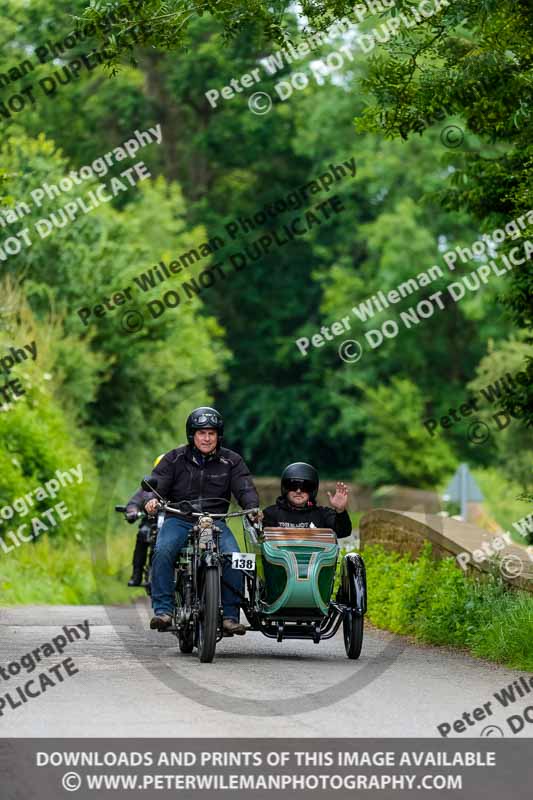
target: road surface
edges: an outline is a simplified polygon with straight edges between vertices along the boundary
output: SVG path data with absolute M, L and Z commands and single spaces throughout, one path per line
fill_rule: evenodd
M 281 644 L 254 633 L 221 641 L 214 664 L 200 664 L 195 655 L 180 655 L 173 635 L 148 631 L 149 607 L 145 599 L 128 606 L 47 606 L 0 609 L 0 664 L 8 678 L 0 677 L 1 697 L 35 677 L 32 689 L 39 685 L 39 674 L 69 657 L 73 675 L 52 673 L 53 684 L 13 709 L 7 701 L 0 717 L 0 737 L 88 737 L 108 736 L 175 737 L 202 736 L 341 737 L 439 737 L 438 727 L 491 702 L 491 714 L 469 726 L 456 737 L 495 735 L 495 725 L 508 737 L 514 736 L 505 719 L 533 705 L 533 690 L 506 709 L 492 696 L 522 674 L 443 649 L 414 645 L 406 638 L 367 628 L 361 659 L 352 662 L 346 658 L 341 632 L 332 640 L 316 644 L 291 640 Z M 15 678 L 5 672 L 9 664 L 62 634 L 62 627 L 80 625 L 89 620 L 90 638 L 72 636 L 63 653 L 48 655 L 27 675 L 28 660 Z M 533 724 L 527 723 L 517 736 L 532 737 Z

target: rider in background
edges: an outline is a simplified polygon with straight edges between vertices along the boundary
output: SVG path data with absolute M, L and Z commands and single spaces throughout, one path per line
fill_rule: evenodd
M 332 528 L 336 533 L 338 538 L 349 536 L 352 529 L 350 517 L 346 509 L 348 498 L 348 489 L 344 483 L 337 481 L 335 494 L 327 493 L 332 507 L 317 506 L 316 499 L 319 486 L 319 478 L 317 470 L 312 466 L 303 462 L 296 462 L 286 467 L 281 478 L 281 494 L 274 504 L 263 510 L 263 527 L 305 527 Z
M 180 446 L 166 454 L 152 473 L 157 479 L 157 493 L 170 502 L 201 500 L 203 511 L 214 513 L 227 513 L 232 494 L 243 509 L 259 506 L 259 498 L 249 470 L 241 456 L 229 449 L 221 447 L 224 423 L 220 413 L 211 407 L 201 407 L 192 411 L 186 422 L 187 445 Z M 194 521 L 192 517 L 179 518 L 168 515 L 158 535 L 152 565 L 152 602 L 155 615 L 149 624 L 152 629 L 165 630 L 171 625 L 174 605 L 174 565 L 179 552 L 185 545 Z M 226 563 L 223 571 L 222 594 L 224 634 L 245 634 L 245 627 L 239 622 L 240 602 L 243 586 L 242 573 Z M 239 552 L 239 547 L 229 527 L 218 519 L 216 525 L 221 529 L 220 546 L 223 553 Z M 157 509 L 157 499 L 150 499 L 144 507 L 149 514 Z
M 132 562 L 132 576 L 128 582 L 128 586 L 133 587 L 142 585 L 143 581 L 143 572 L 146 562 L 151 532 L 151 524 L 147 515 L 143 515 L 141 519 L 135 545 Z M 127 504 L 125 513 L 127 521 L 131 524 L 138 520 L 138 512 L 143 510 L 144 503 L 152 496 L 140 488 L 130 499 Z M 155 460 L 152 467 L 155 468 L 164 456 L 164 454 L 160 454 Z

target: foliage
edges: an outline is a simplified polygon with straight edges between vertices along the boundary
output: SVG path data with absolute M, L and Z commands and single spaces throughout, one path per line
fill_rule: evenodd
M 511 320 L 493 311 L 505 284 L 493 284 L 370 352 L 354 365 L 344 363 L 336 353 L 343 337 L 363 341 L 366 332 L 457 279 L 441 260 L 445 248 L 479 239 L 479 218 L 485 215 L 486 231 L 527 205 L 526 115 L 517 116 L 518 127 L 494 117 L 528 95 L 521 42 L 514 49 L 504 30 L 501 47 L 495 39 L 496 62 L 512 80 L 513 95 L 504 100 L 499 82 L 485 85 L 463 150 L 447 151 L 440 138 L 444 124 L 464 124 L 460 80 L 469 98 L 484 69 L 492 80 L 496 69 L 488 56 L 478 64 L 476 49 L 462 57 L 456 83 L 450 74 L 461 41 L 444 54 L 420 56 L 429 80 L 413 77 L 413 110 L 406 109 L 400 138 L 385 140 L 381 124 L 355 130 L 353 123 L 373 101 L 375 72 L 381 63 L 358 51 L 343 69 L 280 102 L 274 87 L 345 42 L 331 42 L 269 76 L 259 61 L 290 39 L 297 44 L 305 27 L 322 27 L 351 8 L 334 0 L 302 4 L 306 20 L 284 4 L 223 2 L 208 5 L 151 2 L 123 7 L 110 28 L 105 22 L 111 4 L 79 1 L 4 2 L 0 73 L 31 55 L 34 71 L 2 88 L 2 98 L 68 68 L 71 61 L 103 44 L 82 26 L 99 18 L 101 38 L 114 37 L 107 52 L 111 65 L 134 55 L 114 76 L 101 65 L 61 84 L 51 98 L 36 90 L 37 103 L 5 120 L 0 148 L 2 211 L 43 183 L 54 184 L 148 127 L 162 124 L 163 141 L 138 153 L 153 177 L 63 227 L 0 264 L 28 299 L 33 327 L 1 333 L 2 352 L 16 340 L 39 339 L 38 362 L 17 369 L 28 393 L 16 406 L 1 414 L 6 499 L 28 489 L 79 452 L 84 461 L 99 506 L 91 511 L 79 496 L 83 528 L 107 531 L 104 510 L 130 497 L 157 453 L 182 443 L 185 416 L 193 405 L 215 403 L 226 414 L 226 444 L 243 453 L 255 473 L 278 475 L 285 464 L 298 458 L 315 463 L 324 477 L 358 476 L 362 480 L 436 485 L 459 459 L 502 474 L 493 495 L 501 497 L 514 461 L 495 449 L 471 446 L 455 427 L 444 444 L 429 436 L 421 424 L 425 415 L 440 416 L 457 405 L 492 339 L 497 350 L 511 337 Z M 192 276 L 220 261 L 227 279 L 153 320 L 145 305 L 183 282 L 178 274 L 145 294 L 136 289 L 131 307 L 145 311 L 143 331 L 127 335 L 120 324 L 124 306 L 83 324 L 77 310 L 98 305 L 162 260 L 166 263 L 218 235 L 225 245 L 184 274 Z M 302 236 L 253 258 L 238 272 L 230 266 L 230 256 L 253 246 L 335 193 L 346 209 Z M 278 215 L 254 222 L 257 212 L 354 156 L 358 172 Z M 352 310 L 375 294 L 388 291 L 438 263 L 443 277 L 362 324 Z M 37 208 L 17 224 L 0 228 L 0 241 L 118 175 L 131 160 Z M 262 82 L 213 108 L 204 93 L 259 68 Z M 347 316 L 347 334 L 301 355 L 294 343 Z M 36 48 L 64 40 L 76 18 L 87 35 L 63 55 L 37 64 Z M 529 278 L 517 269 L 512 280 L 518 291 L 514 324 L 526 325 Z M 477 6 L 470 4 L 459 32 L 473 43 L 485 24 Z M 255 116 L 247 106 L 250 93 L 266 90 L 275 101 L 270 114 Z M 415 135 L 418 116 L 435 110 L 449 100 L 448 119 L 426 125 L 423 136 Z M 398 86 L 388 72 L 380 102 L 393 109 Z M 226 225 L 238 219 L 252 219 L 252 229 L 230 237 Z M 437 19 L 446 35 L 457 22 L 450 7 Z M 36 440 L 39 469 L 28 446 L 38 421 L 43 431 Z M 449 179 L 458 199 L 444 205 L 439 198 Z M 433 22 L 419 26 L 412 36 L 421 43 Z M 125 28 L 147 46 L 131 49 Z M 501 16 L 489 2 L 494 34 Z M 451 63 L 445 87 L 438 70 Z M 486 134 L 494 122 L 496 141 Z
M 521 493 L 520 487 L 517 483 L 503 480 L 501 470 L 495 467 L 483 469 L 477 469 L 473 471 L 474 477 L 480 487 L 484 497 L 483 504 L 491 518 L 497 521 L 503 530 L 508 530 L 515 541 L 521 544 L 533 544 L 533 533 L 529 536 L 527 541 L 519 534 L 513 526 L 514 523 L 532 513 L 531 505 L 533 498 L 528 498 Z
M 433 644 L 467 649 L 476 656 L 490 659 L 514 668 L 533 670 L 533 656 L 530 645 L 533 634 L 533 598 L 525 592 L 508 590 L 502 581 L 493 576 L 481 581 L 464 576 L 452 558 L 434 562 L 431 557 L 431 545 L 426 543 L 418 559 L 412 560 L 406 555 L 387 552 L 380 546 L 367 546 L 362 552 L 367 571 L 369 603 L 368 616 L 373 624 L 397 633 L 413 635 L 419 640 Z
M 88 514 L 95 469 L 87 438 L 80 434 L 66 408 L 57 399 L 62 393 L 62 384 L 54 386 L 54 366 L 57 344 L 62 334 L 57 318 L 42 322 L 36 319 L 20 289 L 7 279 L 0 286 L 4 311 L 0 326 L 0 350 L 8 352 L 8 345 L 23 348 L 26 343 L 35 342 L 37 347 L 36 361 L 27 360 L 13 366 L 9 374 L 3 376 L 3 386 L 8 386 L 8 380 L 18 380 L 24 393 L 19 397 L 9 396 L 12 402 L 3 402 L 0 408 L 0 439 L 2 443 L 0 454 L 0 506 L 9 505 L 17 498 L 35 490 L 54 477 L 56 470 L 67 471 L 80 465 L 82 469 L 83 481 L 64 485 L 57 498 L 33 499 L 36 517 L 62 500 L 66 505 L 71 516 L 57 525 L 57 532 L 67 536 L 77 536 Z M 3 536 L 12 525 L 19 525 L 2 519 L 0 532 Z
M 482 402 L 477 418 L 488 424 L 492 435 L 487 445 L 493 448 L 496 463 L 500 465 L 512 481 L 518 483 L 523 491 L 533 488 L 533 475 L 531 467 L 531 452 L 533 448 L 533 427 L 527 425 L 522 418 L 521 404 L 518 400 L 528 379 L 526 373 L 521 376 L 522 384 L 516 380 L 516 376 L 522 371 L 527 359 L 531 360 L 533 350 L 531 346 L 519 341 L 511 340 L 495 346 L 494 342 L 489 341 L 488 353 L 481 361 L 476 371 L 476 377 L 467 385 L 471 391 L 478 394 Z M 491 396 L 491 389 L 496 391 L 500 396 L 492 395 L 492 405 L 483 398 L 482 390 Z M 498 429 L 505 426 L 503 430 Z
M 359 477 L 374 485 L 404 482 L 420 488 L 434 487 L 435 483 L 453 472 L 456 462 L 448 445 L 439 439 L 431 440 L 421 424 L 423 413 L 423 402 L 419 389 L 407 379 L 393 378 L 389 386 L 379 386 L 375 389 L 368 387 L 365 392 L 363 406 L 367 418 L 366 433 L 362 456 L 364 469 Z
M 190 46 L 189 27 L 207 12 L 213 20 L 219 23 L 225 40 L 234 37 L 242 29 L 257 28 L 266 38 L 283 42 L 285 38 L 281 21 L 287 6 L 285 2 L 265 2 L 261 0 L 253 0 L 244 4 L 238 0 L 224 0 L 204 5 L 192 2 L 183 4 L 182 0 L 149 0 L 141 3 L 117 4 L 106 2 L 92 2 L 76 20 L 79 29 L 83 30 L 88 24 L 93 26 L 106 44 L 109 64 L 115 66 L 120 56 L 127 54 L 133 57 L 135 46 L 153 46 L 167 50 L 185 49 Z
M 223 365 L 228 353 L 221 342 L 222 328 L 212 317 L 202 317 L 203 302 L 198 297 L 179 307 L 179 328 L 175 323 L 176 310 L 170 309 L 157 323 L 148 312 L 146 302 L 160 298 L 175 282 L 143 293 L 138 289 L 135 305 L 147 322 L 140 333 L 128 336 L 121 324 L 122 308 L 97 319 L 93 314 L 86 326 L 77 312 L 81 307 L 90 309 L 114 292 L 135 284 L 133 278 L 157 263 L 198 246 L 206 236 L 200 227 L 186 229 L 184 202 L 178 187 L 161 179 L 152 183 L 148 181 L 136 185 L 137 196 L 121 211 L 103 205 L 65 227 L 55 229 L 44 240 L 35 236 L 30 247 L 9 259 L 6 268 L 15 276 L 23 264 L 30 270 L 21 284 L 40 317 L 46 315 L 51 305 L 62 318 L 61 329 L 54 338 L 52 381 L 61 380 L 62 402 L 86 428 L 96 445 L 116 445 L 126 441 L 137 430 L 138 446 L 148 445 L 158 452 L 182 435 L 183 423 L 191 403 L 204 401 L 208 381 L 211 387 L 224 385 Z M 14 175 L 11 185 L 13 193 L 22 198 L 44 182 L 57 184 L 68 171 L 68 162 L 52 142 L 41 135 L 37 140 L 15 133 L 5 140 L 1 156 Z M 58 201 L 47 197 L 23 219 L 28 228 L 39 219 L 48 217 Z M 86 195 L 98 183 L 88 180 L 68 193 L 69 200 Z M 33 164 L 31 183 L 21 167 L 28 158 Z M 99 449 L 99 464 L 104 464 L 111 455 Z M 198 267 L 184 273 L 184 277 L 196 276 Z M 154 374 L 167 376 L 164 382 L 153 381 Z M 189 342 L 195 340 L 195 348 L 192 354 Z M 143 424 L 149 414 L 150 426 Z
M 0 560 L 0 590 L 3 606 L 40 604 L 81 605 L 128 603 L 138 594 L 127 587 L 133 537 L 125 533 L 114 537 L 104 557 L 96 557 L 93 550 L 75 540 L 66 540 L 59 544 L 45 533 L 34 543 L 25 544 Z
M 488 232 L 526 213 L 531 207 L 532 164 L 531 113 L 533 94 L 531 75 L 531 53 L 533 45 L 530 4 L 524 0 L 517 2 L 510 0 L 456 0 L 435 16 L 389 43 L 372 61 L 370 72 L 362 84 L 375 98 L 360 119 L 363 128 L 405 138 L 418 132 L 419 118 L 430 116 L 443 106 L 460 115 L 469 133 L 479 137 L 481 147 L 467 146 L 461 163 L 454 165 L 448 188 L 440 193 L 447 208 L 463 208 L 480 220 L 484 231 Z M 531 331 L 533 320 L 533 274 L 528 264 L 514 270 L 504 298 L 516 325 Z M 531 386 L 520 389 L 521 399 L 527 410 L 525 421 L 533 423 L 533 390 Z M 408 7 L 408 0 L 397 0 L 396 9 L 400 11 Z M 523 236 L 531 236 L 532 229 L 530 224 Z
M 416 136 L 433 137 L 426 120 L 442 119 L 443 110 L 454 122 L 466 128 L 468 134 L 464 149 L 448 156 L 448 184 L 433 187 L 435 204 L 441 201 L 448 210 L 464 209 L 479 221 L 487 233 L 531 208 L 531 114 L 532 86 L 530 64 L 532 41 L 529 3 L 510 0 L 457 0 L 442 6 L 439 12 L 411 28 L 401 24 L 398 34 L 371 56 L 367 68 L 361 69 L 362 58 L 357 59 L 344 85 L 357 79 L 366 96 L 366 108 L 350 98 L 350 108 L 359 120 L 358 131 L 369 131 L 406 140 Z M 198 9 L 166 5 L 162 14 L 158 1 L 126 15 L 115 23 L 111 61 L 128 46 L 127 31 L 144 26 L 140 41 L 164 49 L 178 49 L 185 60 L 196 37 Z M 260 3 L 251 7 L 229 1 L 206 10 L 215 32 L 222 31 L 242 43 L 245 31 L 257 49 L 268 40 L 282 44 L 285 37 L 293 37 L 292 14 L 285 6 L 266 8 Z M 526 266 L 514 270 L 503 299 L 516 325 L 531 329 L 533 288 L 531 272 Z M 296 13 L 302 26 L 321 30 L 333 20 L 353 11 L 350 3 L 327 0 L 319 3 L 309 0 Z M 398 0 L 391 11 L 378 15 L 381 22 L 411 11 L 412 0 Z M 308 108 L 313 120 L 320 111 L 314 102 L 315 91 L 311 88 L 290 101 L 297 106 L 306 105 L 305 95 L 313 97 Z M 533 388 L 520 388 L 521 401 L 527 410 L 526 422 L 533 419 Z M 86 11 L 87 17 L 105 17 L 106 5 L 100 3 Z M 327 101 L 328 115 L 337 133 L 340 116 L 337 103 L 331 115 Z M 253 402 L 252 395 L 244 390 L 239 396 L 244 403 Z M 331 263 L 339 278 L 350 270 Z M 330 94 L 342 95 L 343 89 L 330 85 Z M 460 232 L 455 225 L 450 231 L 458 244 Z M 379 21 L 370 15 L 363 28 Z M 480 306 L 470 312 L 480 317 Z M 423 230 L 417 229 L 417 238 L 423 239 Z M 371 179 L 379 172 L 374 164 Z M 384 213 L 380 226 L 390 216 Z M 248 13 L 253 7 L 254 23 Z M 298 137 L 305 142 L 309 134 Z

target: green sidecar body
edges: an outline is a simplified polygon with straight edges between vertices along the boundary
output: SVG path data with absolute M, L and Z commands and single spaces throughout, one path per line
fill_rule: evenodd
M 340 551 L 335 532 L 331 529 L 302 527 L 258 529 L 245 520 L 243 524 L 247 552 L 255 555 L 255 570 L 245 572 L 245 595 L 243 609 L 252 629 L 261 631 L 264 635 L 280 642 L 288 638 L 311 639 L 316 643 L 334 636 L 342 623 L 346 653 L 351 658 L 358 658 L 361 650 L 363 634 L 363 618 L 366 611 L 366 581 L 364 565 L 361 556 L 356 553 L 348 553 L 342 557 L 337 591 L 333 592 Z

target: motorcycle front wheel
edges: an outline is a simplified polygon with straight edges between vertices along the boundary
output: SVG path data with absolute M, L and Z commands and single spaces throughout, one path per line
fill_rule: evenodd
M 200 599 L 200 611 L 197 632 L 197 642 L 199 658 L 202 663 L 210 663 L 214 660 L 218 630 L 219 602 L 220 581 L 218 568 L 211 567 L 205 569 Z

